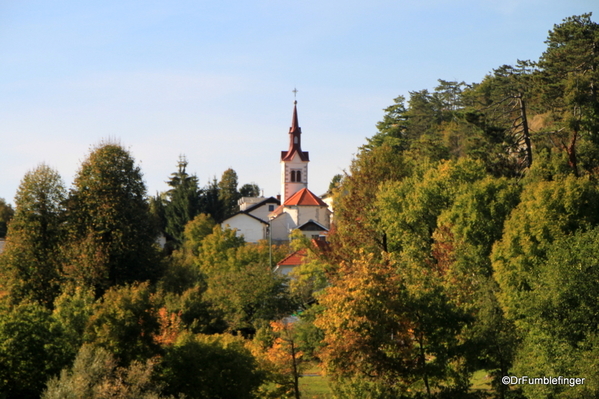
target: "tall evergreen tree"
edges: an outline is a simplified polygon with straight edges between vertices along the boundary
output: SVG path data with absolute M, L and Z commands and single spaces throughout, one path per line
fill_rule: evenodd
M 167 183 L 171 188 L 167 193 L 167 203 L 165 209 L 165 214 L 166 224 L 165 229 L 167 233 L 173 237 L 178 245 L 182 244 L 184 226 L 200 212 L 200 190 L 198 184 L 198 178 L 194 175 L 189 175 L 186 170 L 188 163 L 183 155 L 179 160 L 178 165 L 178 171 L 172 174 L 170 179 Z
M 61 255 L 59 248 L 63 237 L 62 223 L 64 215 L 64 203 L 66 192 L 59 174 L 48 166 L 42 164 L 24 176 L 15 198 L 16 212 L 8 230 L 6 250 L 2 258 L 2 271 L 4 282 L 13 300 L 17 302 L 25 298 L 34 300 L 50 308 L 59 290 Z
M 136 281 L 142 281 L 158 277 L 160 264 L 155 245 L 156 232 L 149 211 L 149 207 L 141 171 L 130 154 L 119 144 L 105 142 L 94 148 L 82 165 L 76 177 L 73 188 L 70 193 L 68 209 L 70 246 L 68 251 L 69 259 L 66 269 L 67 274 L 79 284 L 90 286 L 103 290 L 111 286 Z
M 550 32 L 547 41 L 547 48 L 540 60 L 541 80 L 539 88 L 542 92 L 544 104 L 552 122 L 554 141 L 567 152 L 569 166 L 577 176 L 579 172 L 579 150 L 582 142 L 587 141 L 592 146 L 592 154 L 586 154 L 587 160 L 586 168 L 590 169 L 599 165 L 599 155 L 597 155 L 599 144 L 599 25 L 590 19 L 591 13 L 567 18 Z
M 224 214 L 224 203 L 221 197 L 220 192 L 219 182 L 214 178 L 204 189 L 201 203 L 203 212 L 211 216 L 217 223 L 221 222 L 225 219 Z

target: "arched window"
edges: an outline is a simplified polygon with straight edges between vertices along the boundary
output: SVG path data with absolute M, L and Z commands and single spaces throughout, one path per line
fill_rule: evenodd
M 300 182 L 302 181 L 301 178 L 301 171 L 297 170 L 299 171 L 296 171 L 296 182 Z
M 293 169 L 290 173 L 290 181 L 292 182 L 296 182 L 296 171 L 294 170 Z

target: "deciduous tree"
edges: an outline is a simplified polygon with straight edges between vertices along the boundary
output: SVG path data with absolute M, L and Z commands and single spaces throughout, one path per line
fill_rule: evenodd
M 160 276 L 161 266 L 155 241 L 157 235 L 149 211 L 149 207 L 141 171 L 129 153 L 121 145 L 106 142 L 94 148 L 79 170 L 69 197 L 69 238 L 70 244 L 66 269 L 67 275 L 79 284 L 93 287 L 103 290 L 111 286 L 136 281 L 155 280 Z
M 16 210 L 8 231 L 6 249 L 2 257 L 2 265 L 4 280 L 3 284 L 7 288 L 12 299 L 17 302 L 23 299 L 32 299 L 51 309 L 54 300 L 60 291 L 62 254 L 60 248 L 64 238 L 64 213 L 65 189 L 58 172 L 45 165 L 41 165 L 25 175 L 15 198 Z

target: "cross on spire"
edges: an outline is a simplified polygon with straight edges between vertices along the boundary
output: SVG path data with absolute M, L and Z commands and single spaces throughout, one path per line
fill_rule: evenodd
M 294 104 L 298 103 L 297 102 L 296 97 L 296 95 L 298 91 L 295 87 L 292 91 L 294 94 L 294 101 L 295 99 Z

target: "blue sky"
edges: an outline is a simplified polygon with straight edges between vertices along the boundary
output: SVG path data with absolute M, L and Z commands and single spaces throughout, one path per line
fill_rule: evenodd
M 0 1 L 0 196 L 12 202 L 22 176 L 42 161 L 59 171 L 68 187 L 91 147 L 106 138 L 117 138 L 141 164 L 150 195 L 166 189 L 165 179 L 175 170 L 179 154 L 187 155 L 189 171 L 198 175 L 201 185 L 230 167 L 238 172 L 240 184 L 256 182 L 267 196 L 279 194 L 280 151 L 287 149 L 293 102 L 293 87 L 297 87 L 299 121 L 303 132 L 302 147 L 310 152 L 309 189 L 322 195 L 332 177 L 348 167 L 359 146 L 376 131 L 375 125 L 396 96 L 436 86 L 437 79 L 479 82 L 491 69 L 523 59 L 537 59 L 543 52 L 548 31 L 565 17 L 594 11 L 593 20 L 599 21 L 599 3 L 595 0 L 424 0 L 316 1 L 310 0 L 196 1 Z

